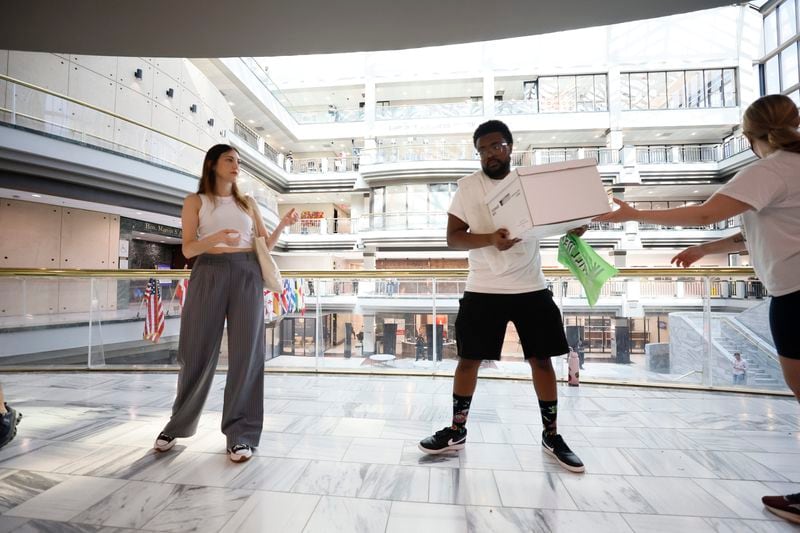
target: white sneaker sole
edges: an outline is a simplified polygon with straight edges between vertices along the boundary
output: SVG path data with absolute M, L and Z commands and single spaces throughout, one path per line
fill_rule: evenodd
M 230 453 L 229 452 L 229 457 L 232 462 L 238 463 L 245 462 L 251 459 L 252 455 L 246 455 L 248 456 Z
M 465 443 L 459 443 L 461 444 L 456 444 L 437 450 L 429 449 L 425 448 L 420 444 L 418 444 L 418 448 L 423 452 L 427 454 L 434 455 L 445 453 L 451 451 L 457 451 L 465 448 Z
M 174 447 L 177 441 L 177 438 L 173 438 L 173 440 L 168 443 L 163 445 L 158 445 L 158 439 L 154 445 L 154 450 L 158 452 L 165 452 L 169 450 Z
M 786 520 L 791 522 L 800 524 L 800 518 L 797 514 L 791 513 L 765 505 L 764 507 L 771 512 L 776 515 Z
M 581 466 L 577 467 L 565 463 L 558 458 L 554 452 L 542 445 L 542 450 L 547 454 L 554 458 L 558 464 L 568 471 L 576 473 L 581 473 L 585 472 L 585 466 Z

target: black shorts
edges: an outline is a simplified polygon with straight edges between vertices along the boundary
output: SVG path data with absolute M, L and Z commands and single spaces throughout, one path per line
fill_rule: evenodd
M 769 324 L 777 352 L 781 356 L 792 359 L 800 360 L 800 336 L 797 329 L 800 318 L 800 290 L 786 295 L 772 297 L 769 310 Z
M 525 359 L 533 358 L 544 359 L 565 354 L 569 351 L 560 311 L 553 299 L 552 294 L 547 288 L 539 291 L 515 294 L 493 294 L 470 292 L 465 292 L 461 300 L 455 326 L 458 354 L 461 358 L 475 360 L 499 360 L 508 322 L 512 322 L 518 332 Z

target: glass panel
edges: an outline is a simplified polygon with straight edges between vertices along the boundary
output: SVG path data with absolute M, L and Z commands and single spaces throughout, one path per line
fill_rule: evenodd
M 429 212 L 438 212 L 445 213 L 449 209 L 452 198 L 450 184 L 444 183 L 446 184 L 429 184 L 429 197 L 430 201 Z
M 666 73 L 662 72 L 648 73 L 649 109 L 664 109 L 667 107 L 666 102 Z
M 782 90 L 785 91 L 797 84 L 799 80 L 798 75 L 798 50 L 797 43 L 793 43 L 780 53 Z
M 631 110 L 643 110 L 648 109 L 647 73 L 630 73 L 630 86 Z
M 781 43 L 785 42 L 795 36 L 797 25 L 794 0 L 787 0 L 780 5 L 777 10 L 778 12 L 779 38 Z
M 722 70 L 706 70 L 704 72 L 707 96 L 707 107 L 723 107 Z
M 375 229 L 380 229 L 384 227 L 385 199 L 385 189 L 382 187 L 373 190 L 373 207 L 372 211 L 373 215 L 373 219 L 371 227 Z
M 736 88 L 736 73 L 735 69 L 723 69 L 723 82 L 724 104 L 727 107 L 734 107 L 737 105 Z
M 768 60 L 765 65 L 765 94 L 776 94 L 780 93 L 780 87 L 779 56 L 777 55 Z
M 559 100 L 559 112 L 574 112 L 576 109 L 576 80 L 574 76 L 558 76 Z
M 705 95 L 703 75 L 703 71 L 686 71 L 686 81 L 687 103 L 687 107 L 694 108 L 705 107 Z
M 800 107 L 800 91 L 794 91 L 788 95 L 794 102 L 796 105 Z
M 428 209 L 428 186 L 425 184 L 407 184 L 408 192 L 408 229 L 426 229 L 429 225 L 429 217 L 427 213 Z
M 768 54 L 778 46 L 777 23 L 777 11 L 774 10 L 764 18 L 764 51 L 765 55 Z
M 595 75 L 594 78 L 595 106 L 595 111 L 607 111 L 607 79 L 606 75 Z
M 539 107 L 541 112 L 558 112 L 559 108 L 558 103 L 558 85 L 557 78 L 553 77 L 543 77 L 539 79 Z
M 667 72 L 667 84 L 668 106 L 671 109 L 686 108 L 685 79 L 685 75 L 683 71 L 679 71 L 677 72 Z
M 408 206 L 407 201 L 407 185 L 386 186 L 386 229 L 405 229 L 406 225 L 406 214 Z
M 620 81 L 621 93 L 620 97 L 621 101 L 621 108 L 624 110 L 631 110 L 630 89 L 630 74 L 620 74 Z
M 590 112 L 595 110 L 595 106 L 594 102 L 595 98 L 594 91 L 594 76 L 576 76 L 577 102 L 577 112 Z

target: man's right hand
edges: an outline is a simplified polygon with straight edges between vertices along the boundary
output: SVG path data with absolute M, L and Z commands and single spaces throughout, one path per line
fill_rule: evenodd
M 671 264 L 674 264 L 679 267 L 687 268 L 695 262 L 706 255 L 701 246 L 690 246 L 675 256 L 671 260 Z
M 507 229 L 502 228 L 489 235 L 491 244 L 499 250 L 502 251 L 506 250 L 510 248 L 515 244 L 522 240 L 518 238 L 512 239 L 509 238 L 510 234 Z

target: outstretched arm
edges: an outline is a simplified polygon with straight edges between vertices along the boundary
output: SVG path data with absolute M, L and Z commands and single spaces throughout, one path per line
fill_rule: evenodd
M 626 202 L 614 198 L 614 202 L 620 207 L 616 210 L 599 216 L 593 220 L 604 222 L 614 222 L 637 221 L 654 224 L 672 226 L 695 225 L 706 225 L 721 221 L 740 214 L 752 208 L 749 204 L 722 194 L 715 194 L 701 205 L 659 210 L 639 210 L 632 207 Z
M 672 258 L 671 263 L 677 266 L 686 268 L 690 266 L 695 262 L 706 255 L 714 253 L 723 253 L 738 252 L 746 250 L 744 234 L 740 232 L 732 236 L 726 238 L 708 242 L 701 245 L 693 246 L 687 248 Z

